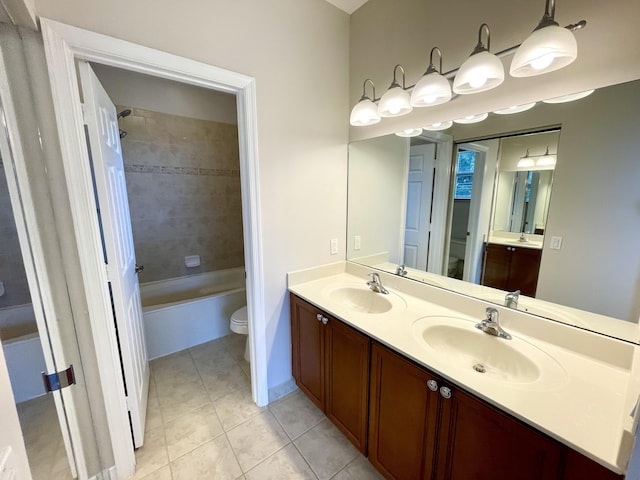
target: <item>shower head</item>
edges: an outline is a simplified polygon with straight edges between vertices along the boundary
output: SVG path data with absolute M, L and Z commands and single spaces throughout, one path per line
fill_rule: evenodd
M 125 109 L 117 114 L 117 118 L 123 118 L 128 116 L 132 113 L 131 109 Z

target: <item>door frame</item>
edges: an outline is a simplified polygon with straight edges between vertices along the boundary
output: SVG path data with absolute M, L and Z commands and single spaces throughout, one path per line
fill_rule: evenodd
M 247 269 L 247 297 L 252 365 L 251 378 L 253 400 L 260 406 L 268 404 L 266 329 L 265 319 L 262 232 L 261 226 L 257 132 L 256 85 L 254 78 L 190 59 L 50 20 L 40 18 L 67 185 L 90 319 L 118 478 L 126 478 L 134 473 L 135 459 L 131 443 L 122 440 L 131 436 L 115 335 L 113 329 L 106 271 L 102 256 L 99 225 L 93 202 L 94 197 L 75 60 L 94 62 L 237 95 L 237 107 L 245 257 Z

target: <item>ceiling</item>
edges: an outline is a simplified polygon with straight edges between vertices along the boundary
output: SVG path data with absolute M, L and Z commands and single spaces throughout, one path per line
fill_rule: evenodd
M 325 0 L 330 3 L 349 14 L 351 14 L 369 0 Z

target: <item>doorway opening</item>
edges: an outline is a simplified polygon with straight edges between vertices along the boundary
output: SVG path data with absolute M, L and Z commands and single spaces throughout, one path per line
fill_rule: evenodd
M 100 233 L 93 194 L 89 156 L 86 145 L 76 62 L 89 62 L 172 80 L 181 83 L 229 93 L 236 96 L 237 108 L 244 254 L 246 259 L 248 312 L 252 366 L 251 381 L 254 402 L 261 406 L 268 402 L 266 344 L 264 318 L 263 284 L 257 151 L 255 80 L 249 77 L 191 60 L 54 22 L 41 19 L 51 83 L 55 95 L 54 100 L 69 200 L 74 207 L 72 214 L 79 254 L 84 260 L 82 266 L 85 293 L 89 307 L 89 316 L 95 337 L 114 338 L 112 305 L 109 288 L 112 272 L 105 272 Z M 110 344 L 94 341 L 97 355 L 118 478 L 126 478 L 133 473 L 135 460 L 130 444 L 121 440 L 130 436 L 130 427 L 121 371 L 121 359 L 115 341 Z M 115 109 L 105 124 L 112 138 L 120 134 Z M 95 153 L 96 142 L 92 142 L 91 155 Z M 147 351 L 137 342 L 137 351 Z M 135 343 L 135 336 L 129 338 Z

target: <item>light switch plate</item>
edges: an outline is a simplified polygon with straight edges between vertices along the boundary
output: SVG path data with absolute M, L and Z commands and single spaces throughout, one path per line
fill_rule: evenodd
M 337 238 L 335 239 L 331 239 L 330 244 L 330 253 L 333 255 L 338 253 L 338 240 Z
M 361 246 L 361 237 L 360 235 L 356 235 L 354 238 L 354 250 L 360 250 Z
M 550 249 L 556 250 L 560 250 L 562 245 L 562 237 L 560 236 L 552 236 L 551 238 L 550 245 Z

